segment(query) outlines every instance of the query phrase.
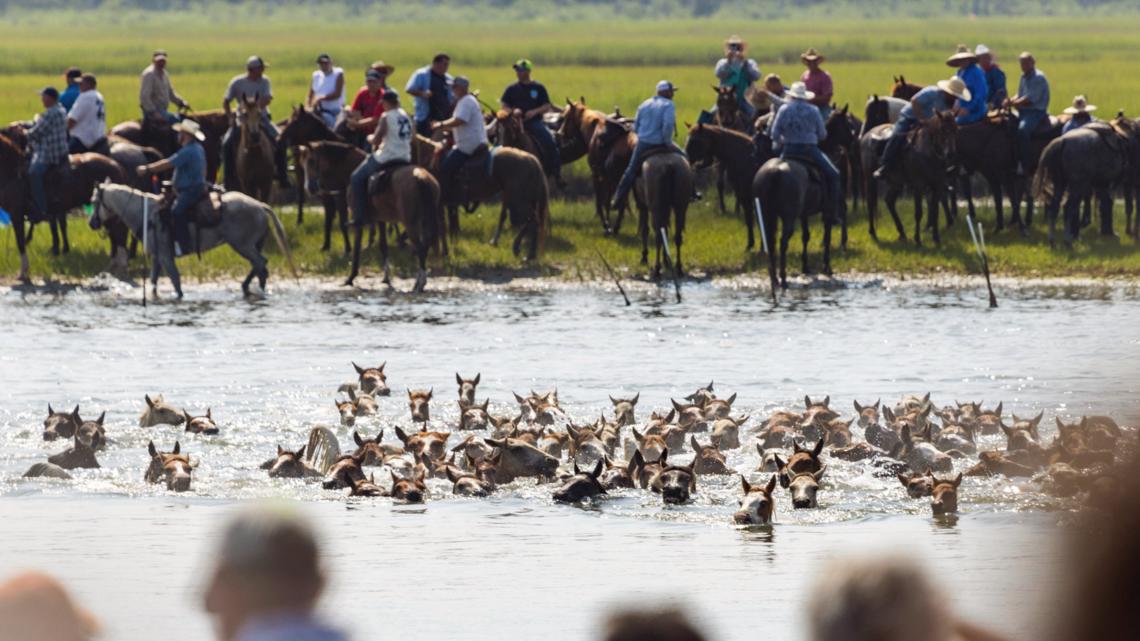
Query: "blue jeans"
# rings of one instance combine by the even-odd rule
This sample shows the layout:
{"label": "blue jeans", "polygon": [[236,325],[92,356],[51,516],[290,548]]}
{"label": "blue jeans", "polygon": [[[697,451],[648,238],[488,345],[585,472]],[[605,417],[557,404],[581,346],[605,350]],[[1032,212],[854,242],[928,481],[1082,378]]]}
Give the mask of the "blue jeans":
{"label": "blue jeans", "polygon": [[195,187],[179,190],[176,195],[171,211],[174,229],[175,239],[184,255],[191,251],[192,244],[188,218],[191,210],[206,194],[207,186],[203,184]]}
{"label": "blue jeans", "polygon": [[892,169],[896,162],[898,155],[901,151],[906,139],[907,134],[917,125],[917,121],[912,117],[900,117],[893,127],[891,135],[885,147],[881,161],[881,166],[888,170]]}
{"label": "blue jeans", "polygon": [[28,173],[31,190],[32,199],[39,212],[40,216],[47,217],[47,207],[46,194],[44,186],[44,177],[54,165],[40,159],[33,158],[29,166]]}
{"label": "blue jeans", "polygon": [[432,133],[431,124],[432,124],[430,120],[425,119],[416,121],[416,133],[427,138],[431,138]]}
{"label": "blue jeans", "polygon": [[1027,172],[1033,165],[1031,138],[1033,133],[1039,125],[1042,119],[1047,117],[1047,113],[1043,110],[1033,109],[1019,109],[1019,119],[1017,137],[1019,157],[1022,169]]}
{"label": "blue jeans", "polygon": [[524,127],[535,139],[540,148],[540,154],[546,158],[541,159],[543,166],[547,169],[547,173],[556,177],[560,177],[561,165],[560,153],[553,134],[541,117],[535,117],[525,123]]}
{"label": "blue jeans", "polygon": [[464,164],[473,156],[453,147],[445,156],[440,163],[440,182],[445,202],[458,205],[459,195],[456,180],[458,174],[462,169]]}
{"label": "blue jeans", "polygon": [[613,202],[619,202],[626,197],[632,188],[639,169],[646,154],[651,150],[667,146],[671,146],[678,153],[685,157],[684,151],[673,141],[663,144],[644,143],[639,141],[634,148],[631,158],[624,172],[614,195]]}
{"label": "blue jeans", "polygon": [[368,208],[368,183],[371,176],[378,172],[381,165],[371,153],[367,158],[357,166],[350,177],[350,186],[352,193],[352,200],[353,224],[360,224],[367,220],[365,214]]}
{"label": "blue jeans", "polygon": [[[181,122],[181,117],[177,114],[166,111],[162,112],[151,112],[153,113],[157,113],[165,119],[168,123],[172,125]],[[144,120],[150,115],[146,112],[142,113]]]}
{"label": "blue jeans", "polygon": [[825,181],[824,210],[825,218],[834,219],[838,204],[838,197],[840,193],[840,172],[826,155],[817,145],[790,143],[784,145],[781,154],[781,159],[791,156],[810,160],[823,172]]}

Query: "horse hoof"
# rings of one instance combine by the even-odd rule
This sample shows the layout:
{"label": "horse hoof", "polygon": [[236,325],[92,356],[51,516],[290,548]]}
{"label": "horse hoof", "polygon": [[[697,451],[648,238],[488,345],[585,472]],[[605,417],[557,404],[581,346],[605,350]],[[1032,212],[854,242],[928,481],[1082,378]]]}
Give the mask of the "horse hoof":
{"label": "horse hoof", "polygon": [[348,287],[352,287],[354,284],[354,278],[348,278],[343,284],[343,286]]}

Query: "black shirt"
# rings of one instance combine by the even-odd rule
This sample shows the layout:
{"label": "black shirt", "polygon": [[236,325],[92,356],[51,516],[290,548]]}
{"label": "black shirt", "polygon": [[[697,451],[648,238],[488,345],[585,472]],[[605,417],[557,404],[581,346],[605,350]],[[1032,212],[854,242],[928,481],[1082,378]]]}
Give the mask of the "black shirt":
{"label": "black shirt", "polygon": [[516,83],[509,86],[502,95],[501,102],[514,109],[519,109],[525,113],[550,102],[546,88],[540,83],[533,81],[527,84]]}
{"label": "black shirt", "polygon": [[431,72],[430,89],[432,94],[429,100],[429,120],[434,121],[441,121],[446,120],[450,117],[452,109],[449,98],[451,93],[447,84],[446,76],[438,74]]}

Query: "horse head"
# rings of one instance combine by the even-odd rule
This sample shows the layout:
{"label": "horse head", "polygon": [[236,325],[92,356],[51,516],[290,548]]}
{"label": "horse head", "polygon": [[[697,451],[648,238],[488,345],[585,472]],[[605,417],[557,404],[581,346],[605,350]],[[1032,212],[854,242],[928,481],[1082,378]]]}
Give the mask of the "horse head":
{"label": "horse head", "polygon": [[261,106],[259,93],[252,96],[242,94],[241,98],[243,109],[240,115],[240,120],[243,140],[248,145],[256,145],[260,144],[262,135],[261,126]]}
{"label": "horse head", "polygon": [[694,169],[706,168],[715,162],[715,141],[712,130],[699,122],[695,125],[686,125],[688,129],[688,136],[685,147],[685,151]]}
{"label": "horse head", "polygon": [[827,135],[826,139],[830,146],[837,148],[847,148],[854,142],[855,134],[851,127],[849,116],[848,105],[845,104],[842,109],[834,109],[829,116],[825,126]]}

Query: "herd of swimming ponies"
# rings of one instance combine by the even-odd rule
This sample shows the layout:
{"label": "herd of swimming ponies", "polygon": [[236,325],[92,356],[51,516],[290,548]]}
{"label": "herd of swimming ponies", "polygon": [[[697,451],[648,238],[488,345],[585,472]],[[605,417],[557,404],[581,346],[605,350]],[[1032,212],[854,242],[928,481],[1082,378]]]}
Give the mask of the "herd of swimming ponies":
{"label": "herd of swimming ponies", "polygon": [[[933,515],[957,514],[962,472],[950,478],[954,459],[977,459],[965,476],[1027,477],[1052,496],[1077,498],[1092,506],[1108,504],[1119,488],[1116,461],[1135,445],[1135,435],[1106,416],[1087,416],[1072,424],[1056,418],[1058,433],[1050,445],[1043,443],[1038,430],[1043,415],[1004,418],[1002,404],[986,409],[981,402],[957,403],[937,410],[929,396],[907,396],[894,406],[854,402],[855,415],[845,419],[831,405],[829,396],[817,401],[805,396],[803,411],[776,410],[754,428],[745,429],[749,415],[732,416],[736,394],[718,398],[712,382],[640,423],[634,415],[640,396],[611,399],[614,414],[587,425],[575,425],[560,406],[557,391],[515,396],[519,411],[513,416],[491,415],[488,401],[475,402],[481,375],[466,379],[457,374],[459,418],[453,433],[428,428],[433,390],[407,390],[410,419],[420,430],[394,428],[398,442],[383,442],[384,430],[372,438],[353,431],[356,450],[343,455],[333,430],[326,426],[313,427],[306,443],[294,450],[278,446],[276,454],[260,466],[272,478],[297,478],[321,482],[324,489],[348,489],[352,497],[390,497],[399,502],[420,503],[428,499],[428,478],[448,479],[456,496],[485,497],[521,477],[554,483],[553,499],[570,503],[601,500],[611,489],[638,488],[658,494],[666,505],[686,504],[697,492],[700,476],[740,474],[743,495],[732,520],[741,526],[773,523],[777,485],[790,493],[793,509],[816,509],[818,492],[826,488],[827,457],[860,464],[876,478],[897,477],[911,499],[929,498]],[[57,412],[49,405],[43,431],[44,440],[71,439],[68,449],[32,466],[25,476],[69,479],[68,469],[100,467],[95,454],[106,447],[105,412],[93,421],[80,418],[78,405],[70,412]],[[391,396],[384,365],[363,368],[353,363],[359,379],[339,386],[336,403],[342,427],[355,428],[357,417],[377,416],[377,397]],[[175,492],[190,491],[196,464],[176,440],[171,451],[162,452],[150,441],[145,480]],[[139,426],[182,425],[188,434],[214,435],[220,432],[210,410],[198,417],[148,394]],[[743,472],[729,467],[724,453],[746,447],[758,450],[760,466]],[[979,436],[1005,433],[1006,449],[979,452]]]}

